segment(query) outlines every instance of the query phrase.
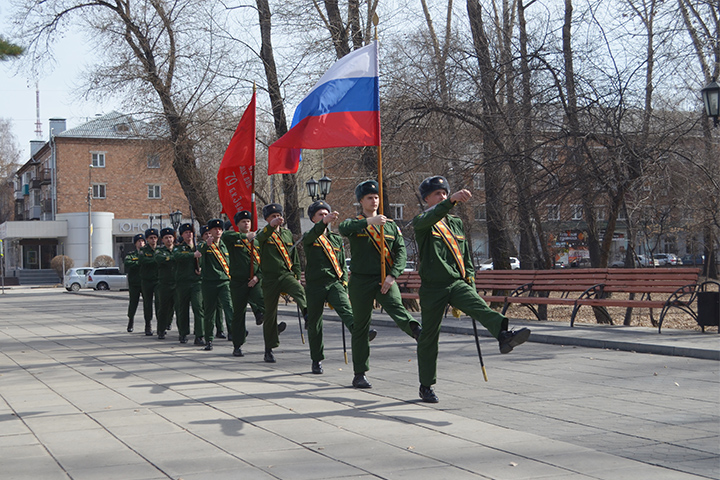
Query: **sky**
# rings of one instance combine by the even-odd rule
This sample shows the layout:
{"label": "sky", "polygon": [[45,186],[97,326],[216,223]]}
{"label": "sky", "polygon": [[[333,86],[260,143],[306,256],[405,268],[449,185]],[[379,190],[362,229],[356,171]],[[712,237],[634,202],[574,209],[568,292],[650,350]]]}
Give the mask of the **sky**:
{"label": "sky", "polygon": [[[53,71],[37,79],[40,92],[40,119],[42,127],[42,140],[47,141],[49,133],[48,120],[52,118],[66,118],[68,129],[78,126],[97,114],[108,113],[117,107],[78,100],[73,98],[74,85],[78,82],[80,73],[88,57],[88,50],[80,36],[69,33],[57,43],[54,52],[56,65]],[[0,63],[0,117],[11,121],[16,139],[23,152],[22,163],[30,159],[30,140],[36,139],[36,99],[35,78],[22,71],[18,72],[17,62],[10,60]],[[10,30],[8,0],[0,0],[0,33],[7,38]]]}

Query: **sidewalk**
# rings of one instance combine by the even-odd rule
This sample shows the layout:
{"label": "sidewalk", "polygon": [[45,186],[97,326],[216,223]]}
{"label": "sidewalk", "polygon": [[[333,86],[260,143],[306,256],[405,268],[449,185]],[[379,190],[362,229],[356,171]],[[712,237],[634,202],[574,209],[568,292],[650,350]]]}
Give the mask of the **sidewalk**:
{"label": "sidewalk", "polygon": [[[14,290],[0,297],[0,460],[3,479],[227,479],[335,479],[339,478],[430,479],[693,479],[720,478],[720,362],[693,358],[719,348],[718,334],[683,334],[598,326],[568,327],[533,322],[531,342],[501,356],[493,339],[480,339],[490,382],[483,382],[468,322],[448,318],[441,338],[436,406],[418,402],[414,342],[378,314],[374,324],[380,333],[372,344],[370,380],[373,390],[351,389],[352,367],[343,363],[340,327],[327,312],[325,375],[311,375],[307,345],[301,344],[295,306],[280,308],[289,329],[281,336],[277,365],[262,362],[261,329],[249,321],[250,334],[243,358],[231,357],[232,343],[219,340],[213,353],[177,342],[175,329],[165,341],[125,331],[126,292],[90,292],[73,295],[57,289]],[[637,344],[670,352],[691,352],[692,358],[607,350],[608,342]],[[602,348],[586,348],[573,342],[591,342]]]}

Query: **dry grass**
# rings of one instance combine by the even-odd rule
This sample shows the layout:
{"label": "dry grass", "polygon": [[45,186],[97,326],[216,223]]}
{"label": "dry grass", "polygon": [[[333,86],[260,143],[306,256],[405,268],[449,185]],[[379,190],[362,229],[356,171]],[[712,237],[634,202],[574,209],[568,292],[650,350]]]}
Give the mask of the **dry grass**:
{"label": "dry grass", "polygon": [[[701,331],[701,328],[691,316],[677,308],[672,308],[666,315],[663,321],[662,329],[679,329]],[[651,321],[650,310],[646,308],[632,308],[631,326],[652,327],[657,325],[661,309],[656,309],[652,311],[655,324]],[[565,322],[569,325],[572,307],[549,305],[547,309],[548,320],[560,322]],[[512,304],[506,313],[507,317],[531,320],[536,320],[535,315],[528,308],[518,304]],[[579,311],[575,319],[575,323],[595,324],[596,322],[592,307],[583,306]],[[615,325],[622,325],[626,314],[626,307],[606,307]],[[704,331],[717,333],[719,327],[706,327]]]}

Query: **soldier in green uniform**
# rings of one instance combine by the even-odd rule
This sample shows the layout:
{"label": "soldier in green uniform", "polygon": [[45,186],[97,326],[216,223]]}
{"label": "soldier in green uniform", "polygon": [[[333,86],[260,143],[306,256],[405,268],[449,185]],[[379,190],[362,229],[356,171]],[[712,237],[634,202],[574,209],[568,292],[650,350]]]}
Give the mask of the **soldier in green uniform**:
{"label": "soldier in green uniform", "polygon": [[[208,312],[204,308],[204,318],[206,318],[208,314],[213,315],[213,326],[215,324],[216,338],[226,338],[223,332],[223,311],[222,304],[218,302],[214,313]],[[201,241],[199,245],[212,243],[211,236],[207,225],[202,225],[200,228]],[[202,256],[198,259],[201,266],[202,264]],[[203,332],[204,330],[204,320],[203,322]],[[196,344],[198,344],[196,336]],[[226,319],[226,322],[231,320]]]}
{"label": "soldier in green uniform", "polygon": [[216,312],[217,304],[221,305],[227,319],[232,319],[233,315],[230,291],[229,255],[226,246],[221,240],[223,229],[223,221],[219,219],[213,219],[208,222],[208,242],[200,245],[198,250],[195,254],[198,258],[202,257],[202,284],[203,300],[206,314],[204,320],[204,330],[206,345],[204,349],[208,351],[213,349],[213,325],[216,316],[208,313]]}
{"label": "soldier in green uniform", "polygon": [[153,309],[154,304],[156,318],[158,318],[158,306],[157,298],[153,304],[155,296],[158,280],[157,264],[154,259],[155,251],[157,246],[159,231],[154,228],[149,228],[145,232],[146,245],[140,249],[140,254],[138,262],[140,266],[141,285],[143,300],[143,308],[145,324],[145,335],[149,336],[153,335],[152,325]]}
{"label": "soldier in green uniform", "polygon": [[203,321],[204,315],[201,285],[201,272],[199,260],[195,258],[194,252],[196,251],[194,229],[191,224],[186,223],[179,226],[179,232],[183,241],[173,249],[173,254],[176,265],[176,280],[175,299],[177,320],[180,343],[187,343],[187,337],[190,333],[189,308],[193,308],[195,345],[204,345],[203,336]]}
{"label": "soldier in green uniform", "polygon": [[421,198],[428,204],[429,209],[412,220],[419,249],[421,286],[419,291],[423,330],[418,342],[417,354],[420,384],[419,395],[424,402],[437,403],[438,399],[432,388],[436,381],[438,346],[441,323],[445,308],[449,304],[477,320],[499,341],[501,354],[509,353],[516,346],[525,342],[530,337],[530,330],[526,328],[509,332],[507,318],[489,307],[478,294],[475,288],[473,263],[462,220],[448,212],[458,203],[468,201],[473,195],[467,190],[461,190],[448,197],[450,191],[447,180],[442,175],[424,179],[419,188]]}
{"label": "soldier in green uniform", "polygon": [[157,327],[158,339],[165,339],[166,331],[170,328],[175,310],[176,262],[173,254],[176,238],[174,228],[167,227],[160,230],[160,235],[162,243],[155,251],[155,260],[158,266],[157,302],[159,302]]}
{"label": "soldier in green uniform", "polygon": [[234,220],[240,232],[229,230],[222,233],[222,240],[229,252],[230,260],[230,287],[233,306],[233,314],[231,336],[234,348],[233,355],[237,357],[243,357],[242,347],[246,338],[246,308],[249,303],[254,304],[256,308],[260,308],[257,313],[263,316],[264,304],[261,287],[262,276],[259,261],[259,251],[253,240],[255,235],[251,232],[252,216],[249,211],[243,210],[235,214]]}
{"label": "soldier in green uniform", "polygon": [[279,346],[279,335],[286,327],[285,322],[277,323],[277,314],[279,298],[281,293],[288,293],[304,313],[306,309],[305,291],[299,281],[301,273],[298,252],[293,246],[293,237],[291,231],[282,227],[284,220],[282,216],[282,207],[278,204],[273,203],[265,206],[262,211],[264,218],[268,223],[255,237],[259,246],[263,277],[262,287],[265,303],[265,314],[263,324],[263,332],[265,347],[264,360],[269,363],[275,363],[275,359],[272,349]]}
{"label": "soldier in green uniform", "polygon": [[141,284],[140,267],[139,262],[140,250],[145,244],[145,238],[143,234],[138,234],[133,237],[133,242],[136,250],[125,256],[124,261],[125,271],[127,275],[129,290],[128,321],[127,332],[133,332],[134,326],[134,318],[142,291]]}
{"label": "soldier in green uniform", "polygon": [[[379,303],[403,331],[417,340],[422,330],[418,321],[413,318],[403,305],[396,279],[404,270],[406,263],[406,251],[401,231],[392,220],[377,214],[379,203],[379,184],[372,179],[358,184],[354,191],[362,209],[362,214],[356,218],[343,221],[339,226],[340,235],[348,237],[352,255],[350,269],[352,273],[349,283],[349,295],[354,315],[354,329],[352,343],[354,378],[352,383],[355,388],[372,388],[364,373],[369,370],[369,331],[374,301]],[[381,279],[381,250],[385,250],[386,277]],[[380,228],[384,229],[386,249],[381,247],[380,237]]]}
{"label": "soldier in green uniform", "polygon": [[[308,206],[308,216],[314,224],[313,228],[304,234],[302,239],[307,262],[305,274],[306,283],[305,290],[307,301],[307,327],[312,363],[311,371],[315,374],[323,374],[322,361],[324,357],[323,328],[323,311],[325,302],[328,302],[337,313],[352,335],[353,331],[353,313],[347,294],[348,277],[342,236],[330,230],[330,224],[338,219],[339,213],[331,210],[331,206],[321,199]],[[370,330],[369,335],[371,341],[378,332]]]}

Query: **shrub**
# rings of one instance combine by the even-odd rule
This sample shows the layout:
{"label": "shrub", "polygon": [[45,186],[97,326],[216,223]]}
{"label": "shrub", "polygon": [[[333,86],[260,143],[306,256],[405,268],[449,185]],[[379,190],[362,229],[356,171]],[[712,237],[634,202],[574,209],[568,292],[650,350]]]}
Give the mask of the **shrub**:
{"label": "shrub", "polygon": [[58,255],[51,259],[51,268],[57,273],[59,278],[63,280],[65,271],[66,271],[74,266],[74,261],[70,257],[63,255]]}
{"label": "shrub", "polygon": [[93,263],[93,267],[97,268],[100,267],[110,267],[115,266],[115,262],[113,258],[109,256],[105,255],[101,255],[97,257],[96,257]]}

